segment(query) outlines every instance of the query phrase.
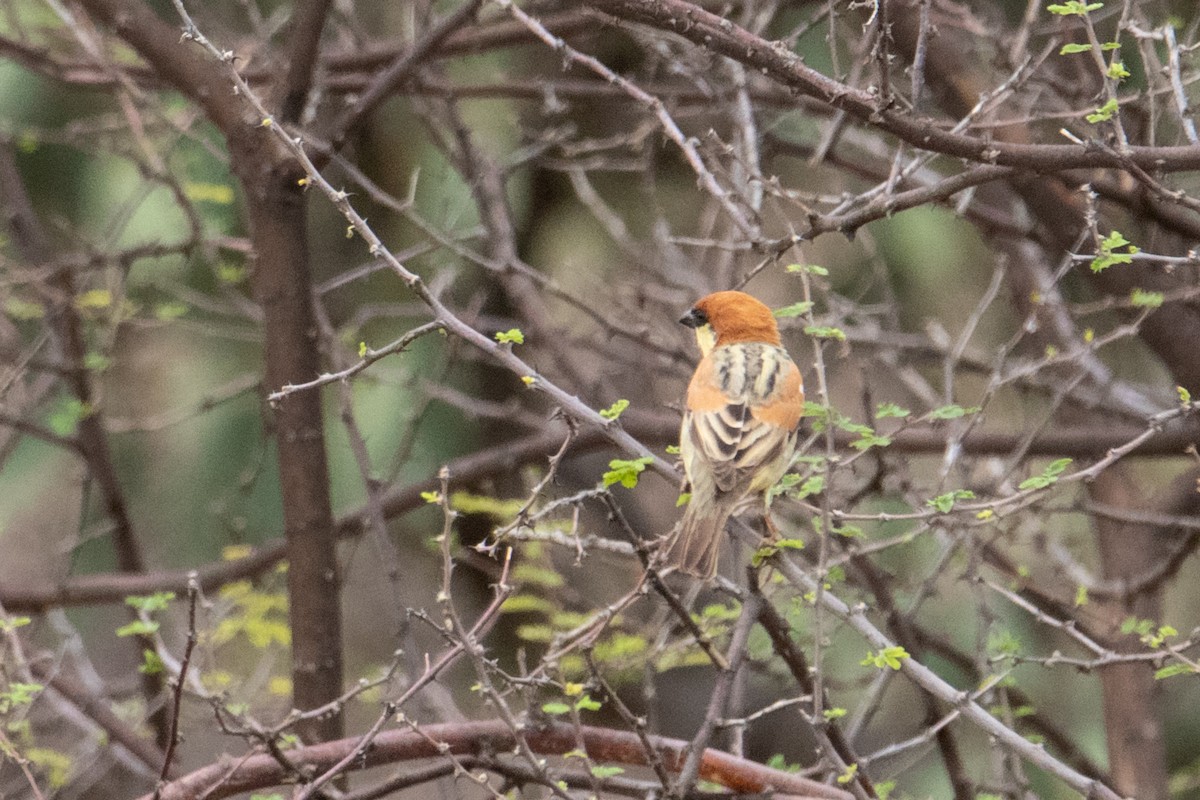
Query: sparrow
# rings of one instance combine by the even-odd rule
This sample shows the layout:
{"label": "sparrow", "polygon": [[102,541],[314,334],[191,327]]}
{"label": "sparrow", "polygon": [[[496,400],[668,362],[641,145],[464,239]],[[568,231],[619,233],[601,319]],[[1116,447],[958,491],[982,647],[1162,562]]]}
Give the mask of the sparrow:
{"label": "sparrow", "polygon": [[774,531],[765,494],[787,471],[795,451],[804,399],[801,373],[782,345],[774,315],[764,303],[741,291],[720,291],[699,300],[679,322],[695,330],[702,357],[688,386],[680,436],[680,453],[691,495],[678,531],[668,550],[667,561],[683,572],[707,580],[716,574],[719,551],[728,519],[760,500],[767,529]]}

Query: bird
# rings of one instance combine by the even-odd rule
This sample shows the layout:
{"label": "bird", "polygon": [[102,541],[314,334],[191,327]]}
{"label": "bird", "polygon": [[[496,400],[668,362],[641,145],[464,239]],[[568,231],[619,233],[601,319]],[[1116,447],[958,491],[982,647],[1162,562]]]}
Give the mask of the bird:
{"label": "bird", "polygon": [[788,470],[795,452],[804,402],[802,374],[783,346],[774,314],[764,303],[741,291],[720,291],[701,298],[679,321],[694,330],[702,356],[688,385],[680,434],[680,454],[691,495],[678,529],[668,546],[666,562],[682,572],[708,581],[715,575],[725,527],[730,517],[761,501],[767,530],[774,531],[765,494]]}

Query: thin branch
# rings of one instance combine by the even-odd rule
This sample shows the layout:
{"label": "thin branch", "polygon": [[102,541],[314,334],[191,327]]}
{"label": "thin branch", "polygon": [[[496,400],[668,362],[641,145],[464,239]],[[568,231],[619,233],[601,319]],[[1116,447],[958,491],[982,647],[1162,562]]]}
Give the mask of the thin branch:
{"label": "thin branch", "polygon": [[183,693],[194,647],[197,641],[196,610],[199,593],[199,586],[194,575],[189,578],[188,589],[187,636],[184,652],[180,661],[179,674],[175,677],[170,718],[170,730],[159,778],[159,783],[155,791],[155,800],[159,800],[159,791],[170,775],[175,751],[181,739],[179,725]]}
{"label": "thin branch", "polygon": [[[971,694],[956,689],[927,667],[911,657],[900,660],[900,670],[923,690],[960,711],[962,716],[994,738],[999,745],[1014,752],[1033,764],[1053,775],[1081,794],[1101,800],[1121,800],[1120,796],[1106,785],[1075,770],[1007,726],[971,699]],[[830,592],[824,592],[819,599],[828,611],[859,633],[875,650],[883,651],[896,645],[867,619],[865,606],[851,607]],[[772,561],[788,581],[803,593],[816,593],[819,581],[805,574],[790,558],[775,556]]]}

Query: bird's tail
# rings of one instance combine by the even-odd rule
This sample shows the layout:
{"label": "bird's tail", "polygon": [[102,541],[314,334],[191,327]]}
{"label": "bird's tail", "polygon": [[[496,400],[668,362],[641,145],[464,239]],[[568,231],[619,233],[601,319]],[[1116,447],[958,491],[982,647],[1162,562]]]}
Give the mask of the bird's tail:
{"label": "bird's tail", "polygon": [[714,513],[701,514],[692,512],[690,505],[667,551],[667,563],[687,574],[706,580],[715,576],[725,529],[730,513],[722,509]]}

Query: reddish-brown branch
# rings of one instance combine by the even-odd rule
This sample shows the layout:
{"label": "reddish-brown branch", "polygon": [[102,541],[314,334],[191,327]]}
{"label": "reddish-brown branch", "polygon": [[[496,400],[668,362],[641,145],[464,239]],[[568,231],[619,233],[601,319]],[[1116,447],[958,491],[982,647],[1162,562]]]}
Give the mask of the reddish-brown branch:
{"label": "reddish-brown branch", "polygon": [[[180,570],[167,570],[139,575],[99,574],[72,577],[57,585],[22,587],[0,586],[0,603],[11,612],[43,612],[52,608],[123,602],[125,597],[164,591],[186,592],[190,575],[194,572],[201,589],[207,592],[232,581],[248,579],[266,572],[286,556],[285,543],[280,539],[262,545],[248,557]],[[522,466],[549,458],[560,447],[566,434],[564,427],[552,426],[524,439],[505,443],[454,460],[448,463],[453,487],[467,486],[488,477],[509,473]],[[438,489],[437,478],[430,479],[388,490],[381,499],[385,517],[392,518],[427,504],[421,493]],[[607,444],[608,440],[601,430],[580,430],[572,444],[572,454],[585,453]],[[364,529],[362,510],[356,509],[337,518],[336,527],[339,538],[350,538],[361,534]],[[655,430],[634,424],[625,426],[642,438]]]}
{"label": "reddish-brown branch", "polygon": [[[232,581],[248,579],[264,573],[286,556],[283,541],[267,542],[246,558],[185,569],[157,571],[139,575],[98,574],[69,577],[56,585],[0,586],[0,603],[13,612],[43,612],[52,608],[123,602],[124,597],[163,591],[186,592],[189,573],[195,571],[202,589],[207,592]],[[564,430],[554,427],[515,442],[502,444],[449,462],[453,486],[464,486],[549,457],[562,442]],[[1052,430],[1036,438],[1026,452],[1033,457],[1043,455],[1096,457],[1135,438],[1137,431],[1109,428],[1101,430],[1080,427]],[[437,490],[437,479],[433,478],[387,491],[382,498],[384,514],[389,520],[426,504],[420,493]],[[935,429],[914,429],[897,434],[887,451],[906,453],[940,453],[946,446],[945,434]],[[623,427],[645,442],[672,442],[677,435],[677,425],[667,416],[641,417],[631,412]],[[1182,454],[1187,445],[1196,440],[1197,432],[1186,429],[1155,435],[1130,455],[1150,456]],[[1008,453],[1020,443],[1020,434],[996,433],[973,433],[963,441],[964,451],[975,455]],[[586,429],[579,431],[570,453],[586,453],[609,443],[602,431]],[[363,533],[362,512],[357,509],[337,518],[336,527],[339,538],[350,538]],[[839,444],[847,447],[854,436],[838,431]]]}
{"label": "reddish-brown branch", "polygon": [[[78,88],[109,91],[120,84],[108,66],[100,66],[90,60],[59,56],[52,50],[0,35],[0,56],[18,63],[31,71]],[[380,67],[393,62],[404,52],[404,47],[369,45],[364,49],[350,49],[320,54],[318,72],[329,75],[322,80],[321,88],[360,92]],[[430,52],[429,58],[440,60],[463,55],[477,54],[505,47],[528,45],[539,42],[525,26],[507,18],[456,30]],[[556,35],[565,37],[596,31],[596,23],[593,17],[577,10],[545,13],[539,20]],[[139,64],[122,65],[123,76],[140,87],[153,90],[168,86],[155,70]],[[269,82],[274,76],[269,68],[253,62],[242,73],[251,84],[258,85]]]}
{"label": "reddish-brown branch", "polygon": [[920,149],[983,164],[999,165],[1034,171],[1052,171],[1084,167],[1124,168],[1130,163],[1151,171],[1172,172],[1200,168],[1200,146],[1132,146],[1124,157],[1109,149],[1087,144],[1054,145],[1017,143],[950,132],[933,119],[918,117],[892,107],[883,107],[875,95],[832,79],[805,64],[790,49],[776,45],[715,14],[685,0],[601,0],[590,7],[619,18],[639,22],[682,37],[702,47],[717,52],[766,75],[777,82],[841,110]]}
{"label": "reddish-brown branch", "polygon": [[[374,739],[373,746],[353,766],[360,769],[443,755],[472,755],[510,751],[517,745],[517,735],[501,720],[422,726],[420,733],[409,730],[387,730]],[[257,754],[233,763],[224,761],[204,767],[163,787],[161,800],[194,800],[200,796],[213,800],[275,786],[290,775],[270,754]],[[720,751],[706,750],[701,762],[700,776],[740,793],[778,792],[801,797],[851,800],[850,793],[791,773],[782,772]],[[636,733],[594,727],[553,724],[523,731],[524,742],[538,755],[561,755],[579,748],[580,744],[594,762],[647,766],[647,755]],[[353,751],[359,741],[356,737],[288,750],[287,756],[292,765],[302,771],[324,771]],[[687,741],[650,736],[659,757],[671,772],[681,768]]]}
{"label": "reddish-brown branch", "polygon": [[172,762],[177,748],[182,738],[179,731],[179,726],[183,695],[192,656],[197,639],[196,618],[196,608],[199,596],[199,588],[194,579],[189,582],[188,593],[187,636],[184,652],[180,662],[179,671],[173,687],[170,720],[170,734],[160,771],[159,787],[156,787],[156,794],[172,772]]}

